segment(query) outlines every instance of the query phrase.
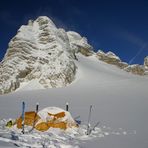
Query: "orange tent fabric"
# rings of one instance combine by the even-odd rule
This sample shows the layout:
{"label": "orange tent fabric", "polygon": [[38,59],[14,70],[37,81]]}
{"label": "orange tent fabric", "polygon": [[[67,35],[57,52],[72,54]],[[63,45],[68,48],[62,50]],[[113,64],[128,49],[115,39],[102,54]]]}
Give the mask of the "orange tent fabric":
{"label": "orange tent fabric", "polygon": [[[75,127],[77,127],[77,125],[76,123],[71,116],[70,113],[59,108],[53,107],[49,107],[42,110],[37,114],[34,111],[26,112],[25,111],[24,124],[28,126],[33,126],[34,122],[35,124],[35,129],[43,132],[46,131],[50,128],[59,128],[65,130],[68,128]],[[22,127],[22,118],[20,117],[16,120],[17,128],[21,129]]]}
{"label": "orange tent fabric", "polygon": [[[31,112],[25,112],[24,124],[29,126],[33,126],[33,123],[38,121],[40,118],[37,114],[36,116],[36,113],[33,111],[29,111]],[[22,128],[22,117],[20,117],[16,120],[17,128],[21,129],[19,128]]]}

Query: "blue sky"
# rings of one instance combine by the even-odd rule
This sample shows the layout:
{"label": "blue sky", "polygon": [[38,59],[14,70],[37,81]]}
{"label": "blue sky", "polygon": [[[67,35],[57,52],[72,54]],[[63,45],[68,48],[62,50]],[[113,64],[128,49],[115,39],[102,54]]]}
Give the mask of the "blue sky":
{"label": "blue sky", "polygon": [[89,43],[93,46],[95,50],[102,49],[106,52],[107,51],[112,51],[119,56],[122,60],[132,64],[135,63],[143,64],[144,57],[148,55],[148,1],[141,0],[137,1],[127,0],[129,1],[123,0],[118,1],[108,0],[45,0],[14,0],[10,1],[6,0],[1,0],[0,5],[0,59],[2,59],[7,49],[10,40],[16,33],[19,28],[22,24],[27,24],[29,19],[36,19],[38,16],[45,15],[51,18],[58,27],[62,27],[67,30],[72,30],[78,32],[83,36],[87,37]]}

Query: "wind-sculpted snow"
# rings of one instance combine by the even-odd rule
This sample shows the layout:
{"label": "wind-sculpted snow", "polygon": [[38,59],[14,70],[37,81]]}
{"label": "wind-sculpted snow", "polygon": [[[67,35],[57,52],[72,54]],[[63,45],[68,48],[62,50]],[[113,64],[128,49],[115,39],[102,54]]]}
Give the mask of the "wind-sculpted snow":
{"label": "wind-sculpted snow", "polygon": [[75,36],[76,32],[67,33],[62,29],[58,29],[51,20],[47,17],[40,17],[33,21],[29,21],[28,25],[23,25],[18,31],[15,37],[10,41],[8,49],[6,54],[3,60],[0,64],[0,94],[8,93],[13,91],[20,87],[21,83],[25,82],[29,82],[34,79],[44,87],[42,88],[64,87],[71,83],[75,79],[76,67],[74,62],[75,58],[76,60],[75,51],[72,46],[77,46],[77,51],[80,48],[84,50],[91,49],[91,46],[88,44],[86,39],[77,34],[78,38],[72,38],[69,36]]}

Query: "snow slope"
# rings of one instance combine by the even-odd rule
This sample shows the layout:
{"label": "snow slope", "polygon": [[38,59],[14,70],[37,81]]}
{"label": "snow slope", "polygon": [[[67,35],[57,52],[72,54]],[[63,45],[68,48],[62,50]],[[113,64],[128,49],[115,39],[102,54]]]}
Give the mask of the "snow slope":
{"label": "snow slope", "polygon": [[[109,65],[100,61],[93,56],[87,57],[81,55],[77,55],[78,59],[75,63],[78,68],[76,78],[74,82],[67,87],[61,88],[44,89],[32,90],[26,90],[22,91],[23,88],[13,93],[5,95],[0,95],[0,119],[16,118],[20,115],[21,109],[21,102],[24,101],[27,103],[27,110],[33,110],[36,102],[40,102],[40,109],[50,106],[55,106],[64,108],[67,101],[70,105],[70,111],[73,117],[80,115],[82,120],[84,124],[87,122],[89,106],[93,104],[93,108],[91,122],[93,124],[99,121],[101,122],[99,126],[101,129],[105,128],[108,132],[103,138],[97,137],[87,141],[79,140],[80,147],[88,148],[92,147],[93,148],[147,148],[148,146],[148,127],[147,129],[148,121],[147,117],[148,113],[148,90],[147,92],[148,84],[148,78],[146,77],[136,76],[121,70],[116,67],[112,65]],[[10,144],[5,143],[0,141],[0,147],[10,147]],[[123,128],[124,134],[113,134],[109,131],[117,132]],[[24,87],[27,88],[27,85]]]}

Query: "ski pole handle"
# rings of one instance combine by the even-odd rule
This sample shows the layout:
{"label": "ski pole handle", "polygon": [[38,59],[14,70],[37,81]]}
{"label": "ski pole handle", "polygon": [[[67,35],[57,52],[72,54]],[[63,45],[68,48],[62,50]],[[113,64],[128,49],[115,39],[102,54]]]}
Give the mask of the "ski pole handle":
{"label": "ski pole handle", "polygon": [[70,110],[69,109],[69,103],[67,101],[66,106],[66,111]]}
{"label": "ski pole handle", "polygon": [[36,112],[38,112],[39,108],[39,103],[36,103]]}

